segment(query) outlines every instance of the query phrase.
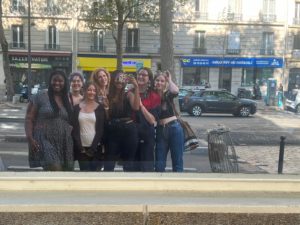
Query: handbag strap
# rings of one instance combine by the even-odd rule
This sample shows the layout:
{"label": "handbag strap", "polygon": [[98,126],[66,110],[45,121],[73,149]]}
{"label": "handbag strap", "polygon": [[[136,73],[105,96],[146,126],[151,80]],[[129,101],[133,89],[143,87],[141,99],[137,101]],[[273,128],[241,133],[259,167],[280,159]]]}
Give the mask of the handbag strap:
{"label": "handbag strap", "polygon": [[180,118],[180,115],[176,109],[174,102],[175,101],[171,101],[171,105],[173,109],[173,111],[176,117],[179,118]]}

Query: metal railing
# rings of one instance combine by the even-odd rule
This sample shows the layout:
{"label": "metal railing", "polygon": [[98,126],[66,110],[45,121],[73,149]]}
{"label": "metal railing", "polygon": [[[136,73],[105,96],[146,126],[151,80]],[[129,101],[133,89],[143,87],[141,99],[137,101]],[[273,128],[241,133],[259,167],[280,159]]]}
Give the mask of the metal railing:
{"label": "metal railing", "polygon": [[25,49],[25,43],[21,42],[13,42],[9,44],[9,47],[12,49]]}
{"label": "metal railing", "polygon": [[125,49],[125,52],[128,53],[139,53],[140,51],[140,47],[136,46],[134,46],[128,47],[128,45]]}
{"label": "metal railing", "polygon": [[193,53],[196,54],[206,54],[207,50],[206,52],[206,48],[193,48]]}
{"label": "metal railing", "polygon": [[60,45],[56,44],[44,44],[44,49],[47,50],[60,50]]}
{"label": "metal railing", "polygon": [[103,46],[90,46],[90,51],[93,52],[105,52],[105,47]]}

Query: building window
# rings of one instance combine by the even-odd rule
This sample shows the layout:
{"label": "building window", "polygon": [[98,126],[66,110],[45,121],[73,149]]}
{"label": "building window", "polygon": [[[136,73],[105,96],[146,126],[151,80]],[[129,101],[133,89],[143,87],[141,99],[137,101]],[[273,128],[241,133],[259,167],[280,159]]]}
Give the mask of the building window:
{"label": "building window", "polygon": [[263,22],[274,22],[276,20],[275,5],[275,0],[263,0],[263,14],[262,16]]}
{"label": "building window", "polygon": [[231,91],[231,86],[232,72],[232,68],[226,68],[222,67],[220,68],[219,69],[219,88],[225,89],[229,91],[230,93]]}
{"label": "building window", "polygon": [[209,68],[207,67],[187,67],[183,68],[183,76],[182,85],[187,86],[205,86],[205,84],[209,83]]}
{"label": "building window", "polygon": [[12,0],[11,3],[11,11],[13,12],[17,12],[15,11],[20,12],[25,12],[25,8],[23,4],[23,0]]}
{"label": "building window", "polygon": [[252,68],[246,69],[244,68],[242,72],[242,77],[241,86],[254,86],[252,85],[257,84],[260,86],[264,86],[262,85],[266,84],[268,79],[273,77],[273,75],[274,69],[270,68],[262,68],[264,69],[256,68]]}
{"label": "building window", "polygon": [[139,12],[139,0],[131,0],[133,1],[129,1],[130,6],[128,7],[130,7],[130,11],[129,18],[134,18],[138,16]]}
{"label": "building window", "polygon": [[47,32],[47,37],[46,35],[47,41],[46,39],[47,43],[45,46],[45,49],[59,49],[60,47],[58,43],[59,43],[59,38],[58,31],[56,27],[57,26],[49,26]]}
{"label": "building window", "polygon": [[295,2],[295,11],[294,24],[300,24],[300,2]]}
{"label": "building window", "polygon": [[228,0],[228,5],[227,16],[227,20],[232,21],[240,21],[242,19],[241,10],[242,10],[241,7],[241,0]]}
{"label": "building window", "polygon": [[207,20],[208,15],[207,14],[207,0],[195,0],[195,16],[197,19],[206,20]]}
{"label": "building window", "polygon": [[127,32],[127,41],[126,52],[139,52],[139,29],[135,28],[131,29],[128,29]]}
{"label": "building window", "polygon": [[13,43],[12,41],[11,46],[13,48],[25,48],[24,42],[24,38],[23,25],[12,25],[12,39]]}
{"label": "building window", "polygon": [[240,33],[238,32],[232,32],[228,34],[227,52],[227,54],[240,54]]}
{"label": "building window", "polygon": [[274,33],[272,32],[264,32],[263,35],[263,39],[261,53],[263,55],[273,55],[274,53]]}
{"label": "building window", "polygon": [[202,0],[195,0],[195,11],[200,11],[200,1]]}
{"label": "building window", "polygon": [[94,30],[92,33],[92,41],[93,45],[91,47],[91,51],[96,52],[100,51],[104,51],[104,44],[103,46],[104,38],[104,34],[103,30]]}
{"label": "building window", "polygon": [[47,5],[45,9],[45,11],[49,12],[47,13],[55,14],[59,14],[60,12],[60,10],[58,6],[57,0],[46,0],[46,5]]}
{"label": "building window", "polygon": [[293,49],[300,50],[300,33],[296,33],[298,34],[294,35]]}
{"label": "building window", "polygon": [[195,31],[194,44],[194,48],[193,53],[204,54],[206,53],[205,44],[205,31]]}

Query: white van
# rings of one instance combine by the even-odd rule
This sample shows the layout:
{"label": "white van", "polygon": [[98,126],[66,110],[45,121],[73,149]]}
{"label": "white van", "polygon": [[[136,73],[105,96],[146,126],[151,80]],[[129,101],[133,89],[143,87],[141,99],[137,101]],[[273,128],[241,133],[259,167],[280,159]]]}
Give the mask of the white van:
{"label": "white van", "polygon": [[300,113],[300,89],[293,89],[292,93],[292,97],[289,99],[287,99],[285,105],[286,109],[293,111],[297,113]]}

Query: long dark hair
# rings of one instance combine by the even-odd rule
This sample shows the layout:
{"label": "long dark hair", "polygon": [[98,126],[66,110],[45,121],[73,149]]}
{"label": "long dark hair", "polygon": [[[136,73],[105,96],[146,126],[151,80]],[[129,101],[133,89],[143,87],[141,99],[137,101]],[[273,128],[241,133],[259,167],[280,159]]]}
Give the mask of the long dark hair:
{"label": "long dark hair", "polygon": [[53,71],[50,75],[48,85],[49,86],[48,91],[49,100],[53,110],[56,117],[58,117],[59,113],[59,107],[56,102],[54,98],[54,92],[53,88],[51,84],[51,79],[52,81],[53,76],[58,75],[62,76],[64,80],[64,86],[62,90],[61,91],[61,95],[63,103],[63,105],[68,113],[69,119],[71,118],[72,110],[68,95],[68,91],[69,87],[68,81],[64,72],[62,71]]}
{"label": "long dark hair", "polygon": [[154,89],[154,77],[153,73],[151,69],[147,67],[143,67],[139,69],[137,73],[137,77],[139,73],[142,69],[143,70],[147,71],[149,79],[150,84],[149,82],[148,92],[149,91],[151,90],[152,92]]}
{"label": "long dark hair", "polygon": [[119,111],[123,110],[124,103],[125,89],[125,84],[124,84],[120,94],[119,92],[118,96],[117,93],[115,83],[116,78],[120,75],[124,73],[124,71],[120,70],[116,70],[111,73],[111,81],[109,87],[109,92],[108,97],[111,107],[113,104],[114,108],[111,110],[115,111],[115,110]]}

